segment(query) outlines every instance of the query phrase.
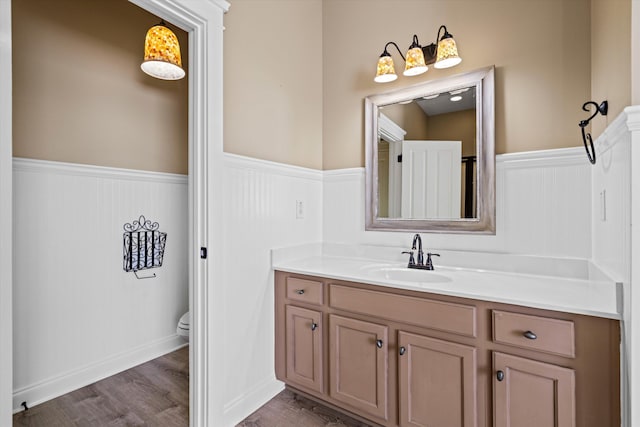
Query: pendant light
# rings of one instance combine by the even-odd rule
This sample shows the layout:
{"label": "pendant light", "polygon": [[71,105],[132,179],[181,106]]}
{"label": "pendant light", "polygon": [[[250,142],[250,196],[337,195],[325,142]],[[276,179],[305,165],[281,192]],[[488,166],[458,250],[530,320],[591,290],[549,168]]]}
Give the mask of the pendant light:
{"label": "pendant light", "polygon": [[[459,64],[463,60],[459,57],[456,43],[452,35],[447,31],[446,26],[442,25],[438,31],[437,42],[437,58],[434,67],[440,69],[452,67]],[[444,34],[440,39],[440,30],[444,29]]]}
{"label": "pendant light", "polygon": [[141,65],[141,69],[150,76],[160,79],[167,80],[177,80],[181,79],[185,76],[185,72],[182,66],[179,43],[177,37],[166,25],[162,20],[161,23],[150,28],[147,33],[145,39],[144,60]]}
{"label": "pendant light", "polygon": [[388,45],[394,45],[400,54],[398,46],[393,42],[388,42],[385,46],[383,53],[380,56],[378,62],[376,75],[373,81],[380,83],[384,83],[393,81],[397,79],[393,59],[387,50]]}
{"label": "pendant light", "polygon": [[423,73],[428,70],[427,64],[426,66],[425,61],[423,50],[418,41],[417,35],[413,35],[413,41],[407,52],[406,56],[405,65],[405,70],[402,75],[409,76],[415,76]]}

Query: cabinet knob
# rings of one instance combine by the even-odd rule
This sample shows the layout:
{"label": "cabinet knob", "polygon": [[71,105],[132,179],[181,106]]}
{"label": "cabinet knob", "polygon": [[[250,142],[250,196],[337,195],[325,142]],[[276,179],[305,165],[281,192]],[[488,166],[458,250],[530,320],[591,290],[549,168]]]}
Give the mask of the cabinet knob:
{"label": "cabinet knob", "polygon": [[496,372],[498,373],[497,374],[496,376],[498,381],[503,381],[504,379],[504,372],[500,370]]}
{"label": "cabinet knob", "polygon": [[381,339],[377,339],[379,340],[376,340],[376,345],[378,348],[382,348],[383,346],[383,341]]}
{"label": "cabinet knob", "polygon": [[302,289],[298,290],[296,292],[298,295],[302,295],[306,292]]}
{"label": "cabinet knob", "polygon": [[527,331],[523,333],[523,336],[528,339],[533,340],[537,339],[537,335],[533,332],[531,331]]}
{"label": "cabinet knob", "polygon": [[311,326],[311,330],[314,331],[317,329],[318,325],[314,322],[312,322]]}
{"label": "cabinet knob", "polygon": [[401,356],[405,354],[406,350],[406,349],[403,345],[401,348],[400,346],[399,353]]}

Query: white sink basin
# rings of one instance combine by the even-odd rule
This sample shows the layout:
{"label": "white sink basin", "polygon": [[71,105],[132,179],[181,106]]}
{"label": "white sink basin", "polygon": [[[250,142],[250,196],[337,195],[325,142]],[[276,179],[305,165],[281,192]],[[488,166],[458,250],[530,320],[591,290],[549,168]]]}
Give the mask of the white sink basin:
{"label": "white sink basin", "polygon": [[389,280],[417,283],[438,283],[451,282],[451,278],[428,270],[411,269],[404,267],[378,267],[376,268],[370,268],[366,271],[373,277],[377,277]]}

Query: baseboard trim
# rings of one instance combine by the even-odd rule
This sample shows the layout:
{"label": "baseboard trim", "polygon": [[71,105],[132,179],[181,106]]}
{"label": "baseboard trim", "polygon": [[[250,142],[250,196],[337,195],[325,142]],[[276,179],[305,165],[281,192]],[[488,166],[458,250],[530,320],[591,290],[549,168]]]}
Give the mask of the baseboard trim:
{"label": "baseboard trim", "polygon": [[181,348],[188,345],[183,338],[177,335],[172,335],[132,349],[116,355],[28,386],[13,391],[13,414],[22,411],[21,403],[26,402],[29,407],[37,405],[126,370]]}
{"label": "baseboard trim", "polygon": [[270,377],[259,383],[250,390],[240,395],[224,406],[224,425],[228,427],[234,427],[249,415],[254,412],[279,393],[284,389],[284,384],[273,377]]}

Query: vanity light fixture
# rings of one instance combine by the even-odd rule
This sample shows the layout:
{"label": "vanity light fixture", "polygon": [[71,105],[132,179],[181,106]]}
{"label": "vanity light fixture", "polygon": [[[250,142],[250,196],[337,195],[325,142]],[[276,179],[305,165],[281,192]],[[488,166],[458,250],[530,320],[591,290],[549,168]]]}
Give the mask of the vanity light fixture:
{"label": "vanity light fixture", "polygon": [[[376,75],[374,81],[380,83],[384,83],[393,81],[397,79],[394,66],[393,60],[387,49],[392,44],[405,62],[405,69],[402,75],[409,76],[413,76],[421,74],[427,71],[430,64],[434,64],[434,67],[439,69],[452,67],[459,64],[461,60],[457,50],[457,45],[451,34],[447,31],[446,26],[442,25],[439,29],[436,38],[436,42],[423,47],[419,43],[417,35],[414,36],[405,58],[396,43],[392,42],[388,42],[379,58],[378,62]],[[440,35],[444,29],[444,35]]]}
{"label": "vanity light fixture", "polygon": [[167,27],[163,19],[161,23],[150,28],[147,33],[145,39],[144,60],[141,65],[141,69],[150,76],[160,79],[167,80],[177,80],[181,79],[185,76],[185,72],[182,67],[179,43],[176,35]]}
{"label": "vanity light fixture", "polygon": [[455,102],[461,101],[462,100],[462,96],[460,95],[455,95],[450,98],[450,101]]}

